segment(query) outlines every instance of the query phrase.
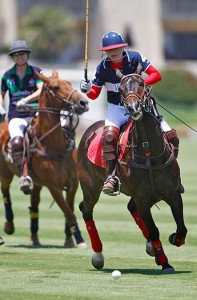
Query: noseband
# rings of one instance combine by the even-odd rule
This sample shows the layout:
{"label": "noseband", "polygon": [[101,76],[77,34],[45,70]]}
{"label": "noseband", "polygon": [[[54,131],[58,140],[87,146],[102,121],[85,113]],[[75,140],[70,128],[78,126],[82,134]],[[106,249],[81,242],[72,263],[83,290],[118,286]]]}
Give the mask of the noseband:
{"label": "noseband", "polygon": [[52,96],[54,98],[58,100],[61,104],[64,103],[71,105],[74,103],[71,103],[71,99],[73,99],[72,97],[75,92],[76,92],[78,91],[74,89],[72,90],[71,91],[68,96],[67,99],[63,98],[61,98],[54,93],[54,91],[52,91],[47,85],[46,88],[47,92],[49,92]]}

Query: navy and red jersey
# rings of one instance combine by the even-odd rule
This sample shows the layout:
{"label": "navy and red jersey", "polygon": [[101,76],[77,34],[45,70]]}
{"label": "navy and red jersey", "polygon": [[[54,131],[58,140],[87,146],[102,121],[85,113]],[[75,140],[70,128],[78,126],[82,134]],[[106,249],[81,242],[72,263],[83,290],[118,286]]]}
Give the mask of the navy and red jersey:
{"label": "navy and red jersey", "polygon": [[[15,64],[12,68],[5,72],[2,78],[0,91],[5,92],[9,91],[9,100],[8,119],[10,120],[13,118],[18,118],[16,117],[23,118],[28,116],[28,114],[27,113],[19,112],[16,110],[16,104],[19,100],[28,96],[29,95],[34,93],[37,89],[37,84],[42,81],[37,75],[34,71],[40,72],[38,73],[42,72],[40,68],[27,64],[27,66],[25,74],[23,78],[19,78],[17,74],[16,73],[16,66]],[[35,99],[34,102],[35,104]]]}
{"label": "navy and red jersey", "polygon": [[[107,98],[108,102],[118,105],[122,105],[120,98],[119,87],[121,79],[116,75],[116,70],[112,64],[112,62],[106,57],[97,67],[95,77],[92,82],[92,87],[90,93],[87,94],[88,97],[93,100],[97,98],[100,92],[103,85],[107,90]],[[153,84],[161,79],[160,77],[160,73],[151,65],[149,60],[141,55],[139,52],[131,51],[123,51],[123,61],[120,65],[120,68],[117,63],[117,67],[121,72],[124,76],[125,75],[131,74],[136,72],[139,62],[143,72],[147,73],[151,79],[147,84]]]}

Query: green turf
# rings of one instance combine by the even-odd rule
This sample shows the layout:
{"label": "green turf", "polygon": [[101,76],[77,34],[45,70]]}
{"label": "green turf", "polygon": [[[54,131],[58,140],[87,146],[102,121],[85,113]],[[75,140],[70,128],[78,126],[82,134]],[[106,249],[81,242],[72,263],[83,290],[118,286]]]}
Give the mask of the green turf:
{"label": "green turf", "polygon": [[[18,188],[18,179],[16,178],[12,184],[12,193],[16,232],[10,236],[5,235],[3,231],[4,217],[3,204],[1,211],[1,227],[0,234],[4,237],[6,244],[0,247],[0,299],[9,300],[54,300],[58,299],[81,300],[119,299],[123,300],[138,299],[181,299],[197,300],[197,241],[196,237],[197,227],[197,207],[196,196],[197,192],[196,171],[197,139],[181,139],[179,162],[181,167],[182,180],[187,193],[183,194],[185,219],[188,230],[188,237],[184,246],[177,248],[168,243],[168,236],[175,231],[175,225],[169,207],[164,203],[160,202],[158,206],[152,208],[153,215],[159,229],[164,248],[170,262],[177,271],[172,275],[160,275],[160,268],[155,264],[154,259],[145,254],[145,242],[137,227],[127,211],[126,206],[129,199],[123,195],[112,198],[102,195],[99,202],[95,208],[95,220],[103,243],[105,259],[105,265],[102,271],[95,270],[91,264],[92,249],[72,249],[68,250],[63,248],[64,238],[64,221],[63,216],[56,204],[49,208],[52,201],[50,194],[45,188],[42,192],[42,200],[40,206],[40,239],[42,244],[41,248],[32,249],[28,247],[29,231],[29,197],[22,195]],[[81,215],[78,209],[78,203],[83,199],[79,188],[76,199],[76,206],[75,210],[81,230],[85,239],[89,244],[89,241]],[[112,279],[111,273],[114,269],[118,269],[123,273],[119,280]]]}

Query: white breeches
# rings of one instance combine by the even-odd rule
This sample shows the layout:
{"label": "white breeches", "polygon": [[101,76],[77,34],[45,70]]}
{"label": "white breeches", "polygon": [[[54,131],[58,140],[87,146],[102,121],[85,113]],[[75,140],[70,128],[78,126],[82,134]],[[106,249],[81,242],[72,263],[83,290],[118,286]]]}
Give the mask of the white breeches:
{"label": "white breeches", "polygon": [[11,119],[11,120],[8,125],[8,129],[11,139],[12,139],[18,136],[23,137],[24,135],[25,128],[26,128],[30,120],[30,117],[25,117],[27,118],[15,118]]}
{"label": "white breeches", "polygon": [[[127,122],[128,122],[129,118],[129,114],[128,114],[126,110],[124,106],[115,105],[111,103],[108,103],[108,106],[105,119],[105,126],[114,126],[118,128],[119,128]],[[127,115],[125,115],[126,113],[127,113]]]}
{"label": "white breeches", "polygon": [[[111,103],[108,103],[108,106],[105,119],[105,126],[114,126],[120,129],[120,127],[126,123],[129,119],[129,115],[124,106],[115,105]],[[165,132],[167,132],[171,130],[171,128],[164,119],[163,117],[160,123],[161,129]]]}
{"label": "white breeches", "polygon": [[161,129],[165,132],[167,132],[173,130],[171,128],[164,119],[163,117],[162,120],[160,122]]}

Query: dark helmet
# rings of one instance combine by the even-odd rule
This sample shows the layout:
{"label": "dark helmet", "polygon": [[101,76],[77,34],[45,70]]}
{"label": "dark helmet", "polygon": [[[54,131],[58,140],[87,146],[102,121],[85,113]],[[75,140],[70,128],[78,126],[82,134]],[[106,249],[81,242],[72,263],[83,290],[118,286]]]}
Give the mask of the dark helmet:
{"label": "dark helmet", "polygon": [[24,52],[31,53],[31,52],[26,42],[22,40],[17,40],[15,41],[14,41],[11,45],[9,49],[11,51],[7,54],[10,56],[12,56],[14,53],[19,52]]}
{"label": "dark helmet", "polygon": [[117,32],[112,31],[107,33],[102,37],[102,48],[101,46],[100,51],[104,51],[118,48],[126,46],[128,46],[128,44],[126,43],[124,43],[124,41],[121,35]]}

